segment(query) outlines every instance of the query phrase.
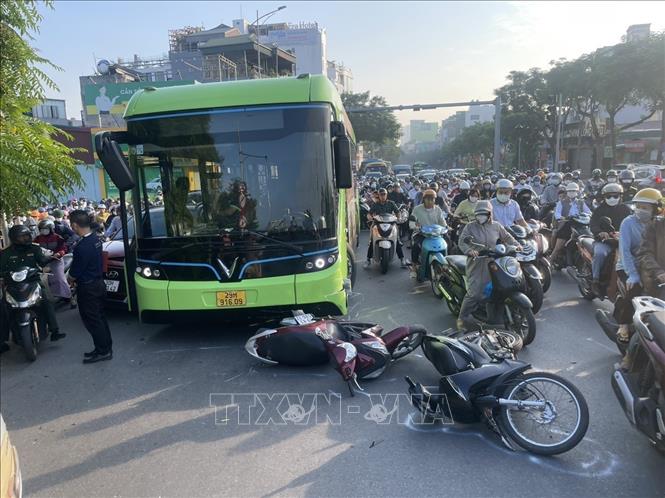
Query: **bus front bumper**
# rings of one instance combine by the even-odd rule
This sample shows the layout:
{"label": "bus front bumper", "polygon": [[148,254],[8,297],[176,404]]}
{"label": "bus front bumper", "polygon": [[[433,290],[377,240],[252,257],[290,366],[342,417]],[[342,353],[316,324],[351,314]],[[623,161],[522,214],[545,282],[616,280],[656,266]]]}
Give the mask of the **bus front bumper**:
{"label": "bus front bumper", "polygon": [[[347,311],[347,296],[343,286],[342,266],[339,262],[324,270],[310,273],[276,277],[248,279],[239,282],[223,283],[212,281],[176,281],[147,279],[137,274],[134,275],[136,285],[141,321],[149,323],[165,323],[180,319],[191,320],[199,317],[241,319],[250,316],[265,316],[282,317],[290,314],[292,310],[297,309],[320,316],[327,315],[344,315]],[[244,292],[245,304],[241,306],[218,306],[218,293],[233,292]]]}

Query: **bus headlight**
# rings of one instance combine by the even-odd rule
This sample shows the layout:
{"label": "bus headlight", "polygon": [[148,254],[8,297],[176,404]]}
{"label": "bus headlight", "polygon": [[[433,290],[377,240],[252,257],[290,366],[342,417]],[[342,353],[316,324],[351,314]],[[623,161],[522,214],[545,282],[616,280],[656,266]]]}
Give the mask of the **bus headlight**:
{"label": "bus headlight", "polygon": [[338,257],[338,252],[329,254],[325,254],[308,257],[304,260],[304,266],[305,270],[310,271],[317,271],[322,270],[333,265],[337,261]]}
{"label": "bus headlight", "polygon": [[165,278],[164,272],[157,267],[149,265],[144,266],[138,266],[136,269],[136,273],[145,278],[152,279],[161,279]]}

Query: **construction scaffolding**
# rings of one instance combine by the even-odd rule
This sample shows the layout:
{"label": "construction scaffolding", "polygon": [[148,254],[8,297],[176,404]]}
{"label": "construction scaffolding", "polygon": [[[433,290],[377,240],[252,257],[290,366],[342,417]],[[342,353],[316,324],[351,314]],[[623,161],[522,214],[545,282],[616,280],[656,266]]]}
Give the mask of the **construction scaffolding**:
{"label": "construction scaffolding", "polygon": [[168,31],[169,37],[169,51],[174,52],[194,51],[198,48],[187,42],[187,36],[203,31],[203,27],[187,26],[182,28],[170,30]]}
{"label": "construction scaffolding", "polygon": [[236,80],[238,79],[237,64],[223,55],[221,54],[205,55],[203,67],[204,80],[209,81],[223,81]]}

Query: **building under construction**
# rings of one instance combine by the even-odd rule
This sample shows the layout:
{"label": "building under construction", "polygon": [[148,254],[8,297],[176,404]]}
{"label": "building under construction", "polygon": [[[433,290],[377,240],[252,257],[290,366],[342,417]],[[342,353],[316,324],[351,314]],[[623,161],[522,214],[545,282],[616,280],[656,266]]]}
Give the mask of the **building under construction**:
{"label": "building under construction", "polygon": [[198,27],[188,27],[169,31],[169,58],[173,74],[183,79],[205,82],[285,76],[293,75],[296,58],[293,53],[279,48],[274,44],[268,45],[259,43],[255,34],[242,34],[238,28],[222,24],[206,31]]}

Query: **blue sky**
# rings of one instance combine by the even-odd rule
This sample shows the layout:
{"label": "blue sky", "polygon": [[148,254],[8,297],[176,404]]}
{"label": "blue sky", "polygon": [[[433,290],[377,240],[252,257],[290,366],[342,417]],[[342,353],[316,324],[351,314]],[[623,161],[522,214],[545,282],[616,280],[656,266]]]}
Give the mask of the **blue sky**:
{"label": "blue sky", "polygon": [[[275,2],[121,1],[62,1],[56,1],[55,10],[43,9],[44,21],[33,43],[42,54],[65,70],[53,76],[61,91],[59,98],[66,98],[69,117],[79,117],[81,108],[78,75],[92,74],[94,57],[107,58],[160,55],[168,51],[168,30],[188,25],[201,25],[208,28],[242,17],[249,19],[285,4],[287,8],[272,17],[273,22],[316,21],[328,31],[328,58],[345,63],[354,72],[354,91],[369,91],[386,97],[390,104],[426,103],[491,99],[495,88],[502,85],[509,70],[546,67],[551,60],[563,57],[572,58],[601,46],[618,43],[629,24],[652,23],[652,30],[665,30],[665,2],[298,2],[283,0]],[[440,120],[457,109],[398,113],[399,120],[405,124],[410,119]]]}

